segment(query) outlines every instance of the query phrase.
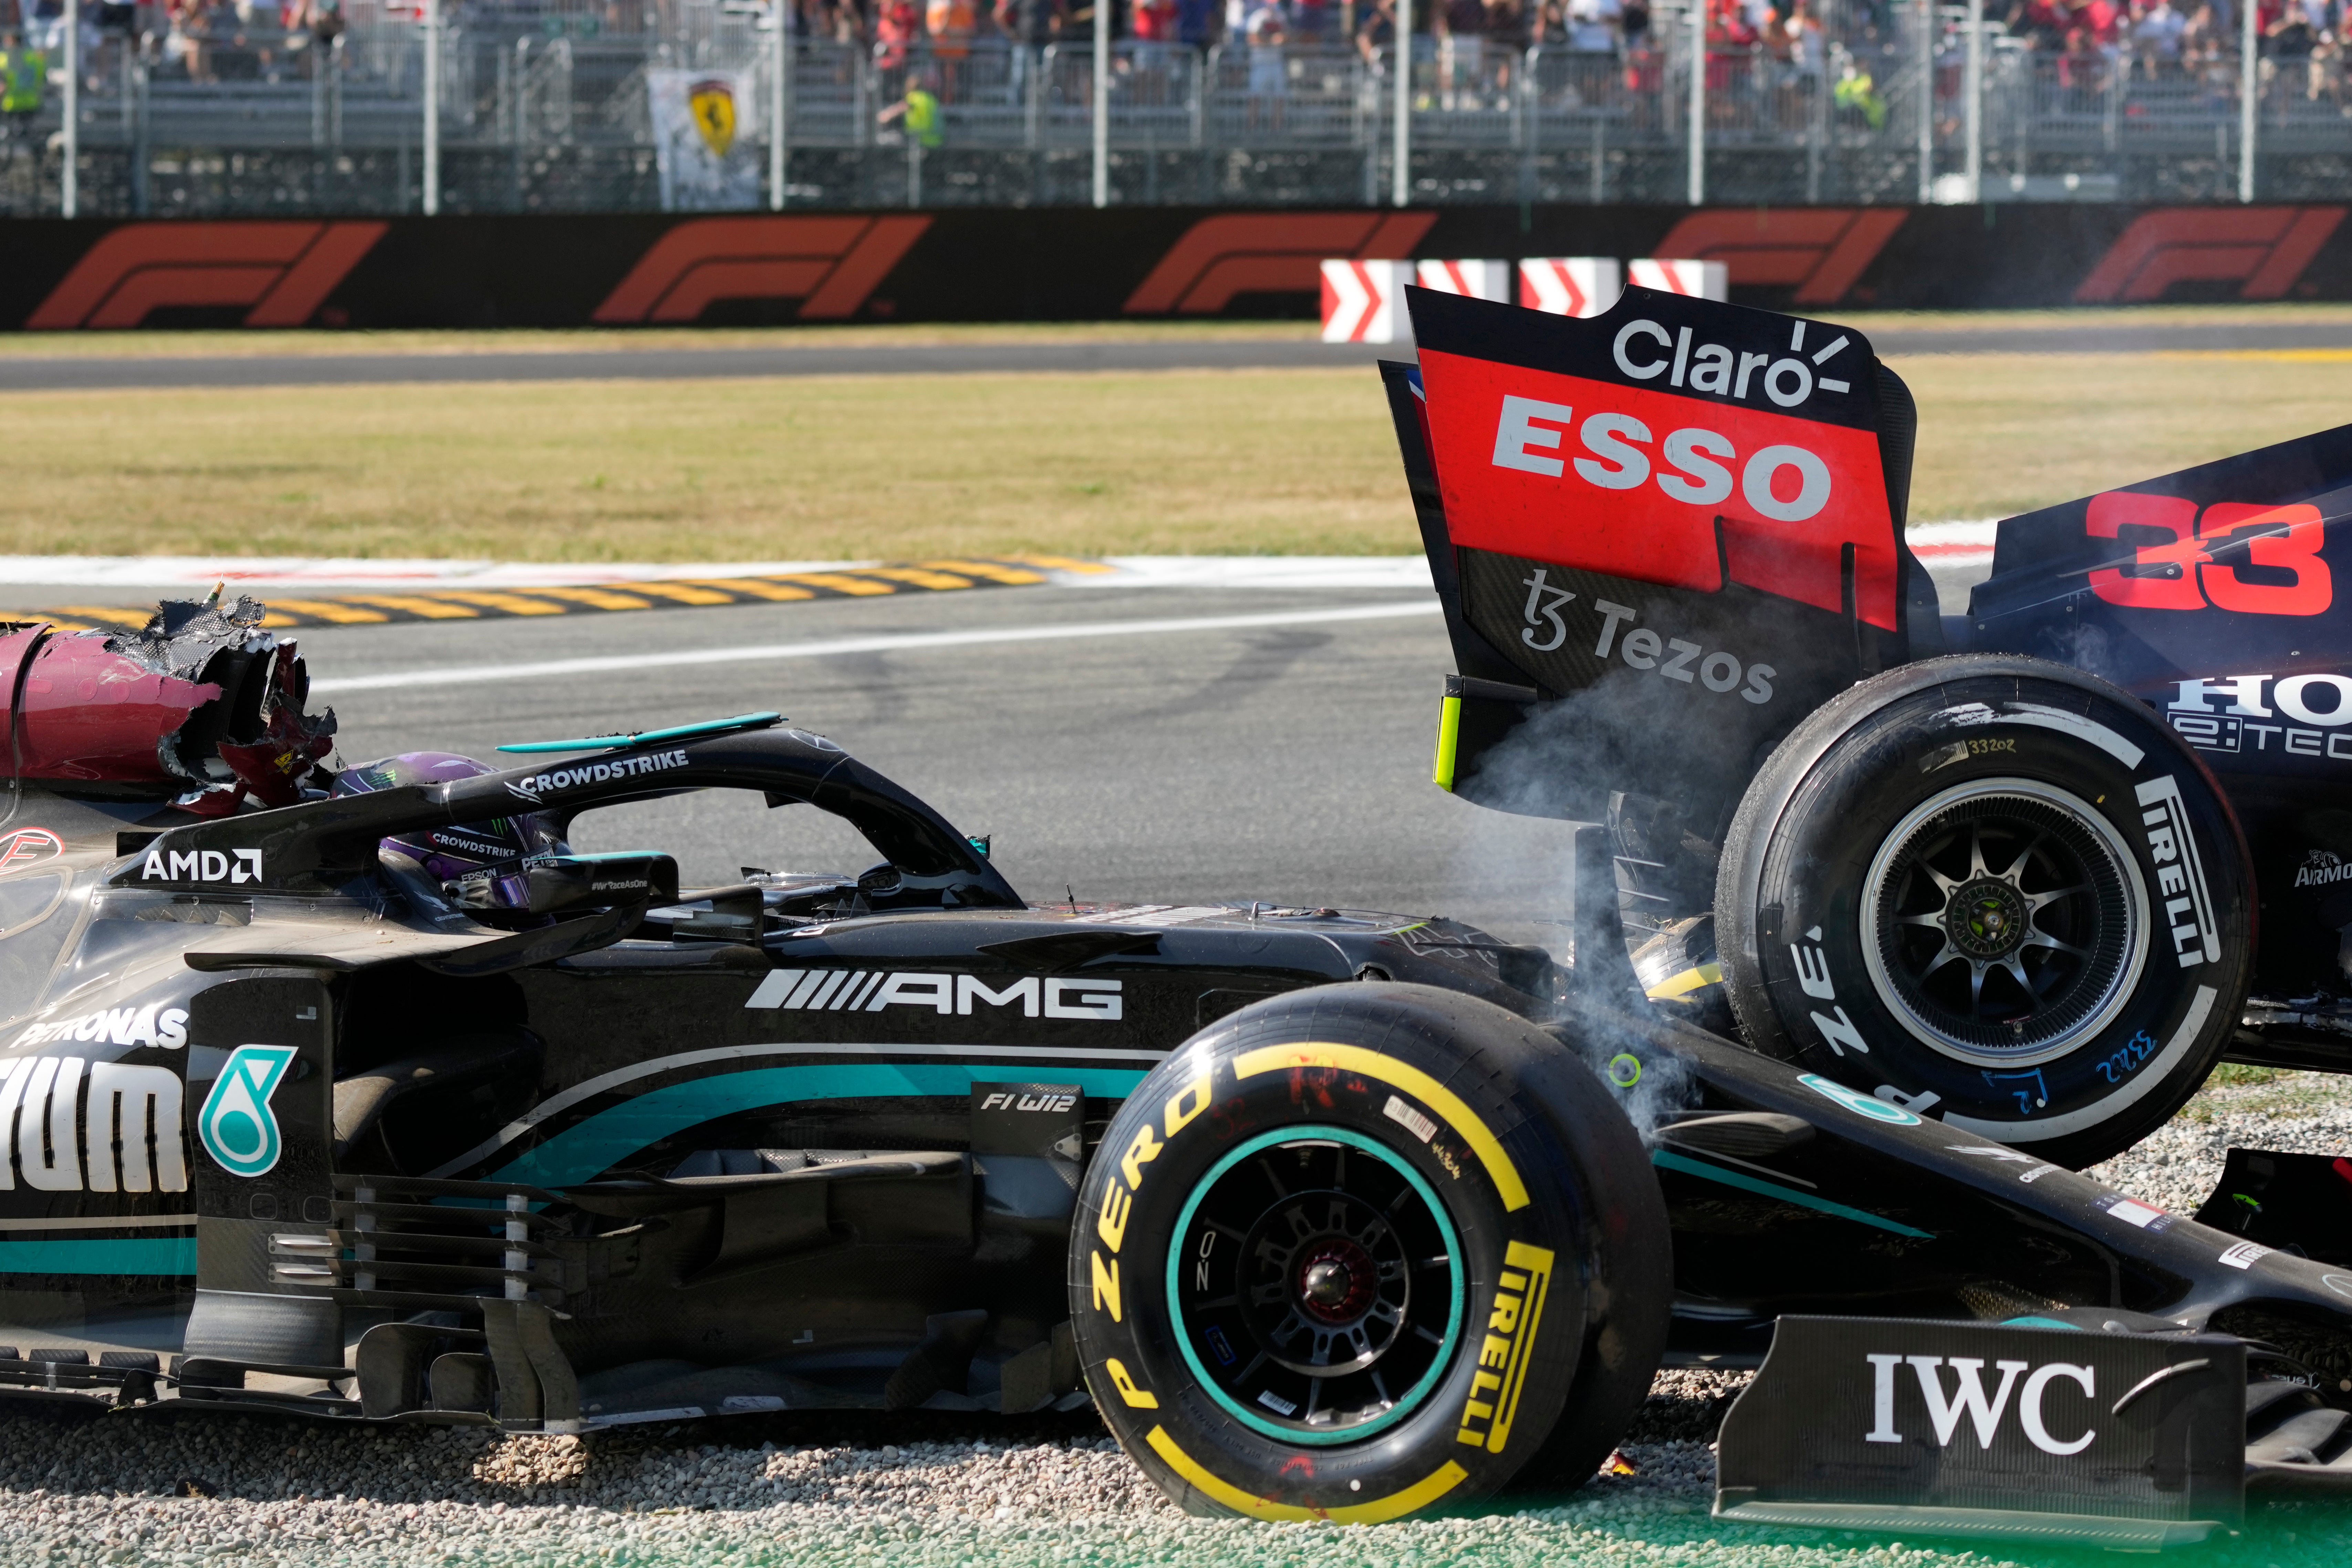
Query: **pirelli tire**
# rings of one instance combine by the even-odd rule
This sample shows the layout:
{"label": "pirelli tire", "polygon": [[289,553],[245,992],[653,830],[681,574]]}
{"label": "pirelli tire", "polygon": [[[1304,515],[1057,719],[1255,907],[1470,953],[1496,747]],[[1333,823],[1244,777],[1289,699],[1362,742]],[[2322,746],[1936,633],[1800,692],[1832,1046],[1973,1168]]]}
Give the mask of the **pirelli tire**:
{"label": "pirelli tire", "polygon": [[1807,718],[1771,755],[1746,792],[1727,836],[1717,890],[1717,931],[1728,1002],[1748,1045],[1853,1087],[2064,1165],[2080,1168],[2126,1148],[2168,1118],[2205,1079],[2231,1033],[2250,976],[2255,919],[2247,852],[2239,825],[2204,765],[2159,716],[2123,689],[2067,667],[2022,656],[1982,654],[1924,660],[1861,682]]}
{"label": "pirelli tire", "polygon": [[1670,1238],[1662,1198],[1639,1139],[1592,1072],[1559,1043],[1516,1016],[1478,999],[1419,985],[1366,983],[1319,987],[1253,1005],[1196,1036],[1146,1078],[1111,1122],[1081,1188],[1070,1257],[1075,1339],[1093,1398],[1124,1448],[1178,1503],[1195,1514],[1370,1523],[1469,1503],[1513,1481],[1570,1488],[1592,1476],[1646,1394],[1664,1344],[1672,1296]]}

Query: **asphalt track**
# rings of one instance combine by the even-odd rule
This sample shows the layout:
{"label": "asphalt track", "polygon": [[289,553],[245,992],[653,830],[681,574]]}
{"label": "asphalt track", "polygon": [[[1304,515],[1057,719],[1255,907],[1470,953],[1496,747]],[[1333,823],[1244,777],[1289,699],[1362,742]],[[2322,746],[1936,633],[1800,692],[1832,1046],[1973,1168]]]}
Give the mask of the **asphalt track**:
{"label": "asphalt track", "polygon": [[[1570,838],[1566,826],[1467,806],[1428,782],[1443,677],[1452,666],[1441,623],[1425,594],[1103,588],[633,613],[623,616],[307,629],[301,638],[321,703],[338,710],[340,754],[352,763],[411,749],[447,749],[495,760],[494,746],[776,708],[927,797],[965,833],[992,835],[995,863],[1032,902],[1113,897],[1179,903],[1234,900],[1454,914],[1517,939],[1557,940],[1570,907]],[[735,881],[740,868],[858,871],[878,858],[846,826],[803,805],[768,810],[758,796],[710,793],[588,814],[574,826],[577,847],[662,849],[677,855],[689,885]]]}
{"label": "asphalt track", "polygon": [[[0,392],[410,384],[785,377],[818,375],[1347,367],[1411,352],[1393,345],[1331,344],[1299,339],[1177,341],[560,351],[159,357],[0,357]],[[1872,334],[1876,352],[1890,359],[1929,353],[2108,353],[2352,349],[2352,322],[2140,323],[2094,326],[1891,329]]]}

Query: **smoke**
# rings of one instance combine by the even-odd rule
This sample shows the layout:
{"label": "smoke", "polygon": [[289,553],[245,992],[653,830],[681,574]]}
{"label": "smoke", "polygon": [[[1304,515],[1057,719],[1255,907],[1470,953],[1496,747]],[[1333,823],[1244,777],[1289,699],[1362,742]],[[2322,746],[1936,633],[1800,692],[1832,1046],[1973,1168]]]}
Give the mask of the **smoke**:
{"label": "smoke", "polygon": [[[1632,788],[1668,795],[1689,792],[1715,770],[1692,763],[1706,736],[1694,729],[1694,693],[1621,666],[1581,691],[1539,707],[1480,760],[1472,793],[1475,799],[1454,862],[1456,885],[1470,889],[1482,910],[1507,911],[1493,934],[1546,949],[1556,962],[1573,966],[1579,897],[1587,891],[1603,911],[1602,924],[1614,939],[1617,890],[1613,879],[1589,891],[1577,888],[1577,831],[1604,816],[1612,792]],[[1579,1008],[1560,1019],[1566,1037],[1647,1142],[1661,1120],[1693,1104],[1696,1084],[1687,1065],[1634,1015],[1610,1007]]]}

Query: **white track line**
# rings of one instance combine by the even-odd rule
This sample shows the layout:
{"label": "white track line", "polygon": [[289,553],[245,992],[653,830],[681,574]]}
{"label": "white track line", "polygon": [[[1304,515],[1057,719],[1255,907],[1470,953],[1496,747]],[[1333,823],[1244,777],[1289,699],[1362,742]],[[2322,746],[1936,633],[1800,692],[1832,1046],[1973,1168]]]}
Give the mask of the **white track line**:
{"label": "white track line", "polygon": [[1433,598],[1331,609],[1100,622],[918,634],[901,634],[677,651],[428,668],[313,680],[310,690],[321,694],[634,671],[655,668],[831,657],[854,654],[1143,635],[1160,635],[1366,620],[1437,614],[1441,605]]}

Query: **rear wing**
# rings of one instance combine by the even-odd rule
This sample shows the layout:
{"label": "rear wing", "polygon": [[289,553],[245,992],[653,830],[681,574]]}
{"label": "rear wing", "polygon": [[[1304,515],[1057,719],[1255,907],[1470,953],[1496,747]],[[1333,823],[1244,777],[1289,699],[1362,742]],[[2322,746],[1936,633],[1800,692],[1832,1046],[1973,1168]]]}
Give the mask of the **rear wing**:
{"label": "rear wing", "polygon": [[1597,819],[1614,792],[1672,795],[1691,809],[1687,821],[1727,821],[1745,782],[1770,747],[1818,704],[1859,679],[1912,657],[1915,627],[1929,651],[1940,647],[1933,585],[1902,541],[1916,418],[1908,391],[1851,328],[1633,288],[1604,315],[1584,321],[1409,289],[1420,363],[1381,366],[1417,515],[1456,660],[1442,709],[1435,782],[1477,803],[1525,814]]}

